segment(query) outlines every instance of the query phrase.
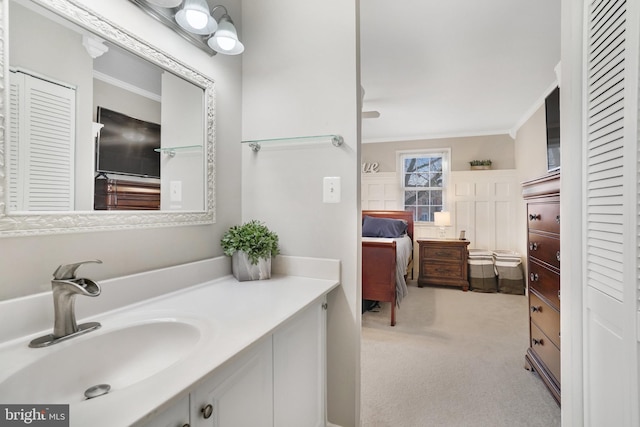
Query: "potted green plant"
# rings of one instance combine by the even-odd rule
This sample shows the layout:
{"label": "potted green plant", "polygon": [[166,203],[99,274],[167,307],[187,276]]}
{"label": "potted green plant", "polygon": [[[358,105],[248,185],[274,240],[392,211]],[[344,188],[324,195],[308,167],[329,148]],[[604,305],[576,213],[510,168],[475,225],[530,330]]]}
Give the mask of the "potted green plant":
{"label": "potted green plant", "polygon": [[473,170],[483,170],[491,169],[492,160],[473,160],[469,162],[470,164],[470,169]]}
{"label": "potted green plant", "polygon": [[241,225],[232,226],[222,237],[221,244],[225,255],[230,256],[232,260],[232,272],[235,278],[240,281],[269,279],[271,276],[271,259],[279,253],[278,238],[277,234],[271,231],[261,222],[257,220],[252,220]]}

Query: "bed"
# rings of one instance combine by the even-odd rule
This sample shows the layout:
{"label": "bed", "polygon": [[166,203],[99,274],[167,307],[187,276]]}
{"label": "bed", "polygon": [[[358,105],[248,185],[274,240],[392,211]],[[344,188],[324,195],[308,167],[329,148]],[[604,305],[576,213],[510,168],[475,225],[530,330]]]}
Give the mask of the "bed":
{"label": "bed", "polygon": [[[396,325],[395,310],[407,293],[406,279],[408,270],[412,263],[414,225],[413,220],[413,212],[408,211],[374,210],[363,210],[362,215],[363,226],[362,249],[362,300],[367,300],[391,303],[391,327]],[[401,222],[406,223],[406,233],[400,233]],[[399,234],[405,235],[399,238]]]}

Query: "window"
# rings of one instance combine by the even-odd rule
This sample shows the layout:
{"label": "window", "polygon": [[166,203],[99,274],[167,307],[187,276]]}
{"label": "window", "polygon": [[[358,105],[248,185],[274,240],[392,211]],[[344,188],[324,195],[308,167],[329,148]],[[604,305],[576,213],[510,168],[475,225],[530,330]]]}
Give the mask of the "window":
{"label": "window", "polygon": [[401,184],[403,192],[403,209],[409,211],[414,211],[414,221],[434,222],[434,212],[445,211],[445,200],[446,184],[449,170],[449,150],[430,150],[415,152],[399,152],[398,158],[400,163],[401,179]]}

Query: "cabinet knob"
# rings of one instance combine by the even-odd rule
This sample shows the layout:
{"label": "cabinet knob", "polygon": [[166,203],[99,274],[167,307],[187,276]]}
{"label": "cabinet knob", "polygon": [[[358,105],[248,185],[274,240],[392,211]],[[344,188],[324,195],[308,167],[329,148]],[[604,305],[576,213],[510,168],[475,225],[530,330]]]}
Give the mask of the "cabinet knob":
{"label": "cabinet knob", "polygon": [[542,311],[542,307],[540,306],[531,306],[530,308],[532,313],[536,312],[540,312]]}
{"label": "cabinet knob", "polygon": [[533,345],[537,346],[540,345],[540,346],[544,345],[544,343],[542,339],[538,339],[532,338],[532,341]]}
{"label": "cabinet knob", "polygon": [[538,248],[538,244],[535,242],[531,242],[529,245],[529,249],[532,251],[536,251]]}
{"label": "cabinet knob", "polygon": [[538,281],[539,277],[537,273],[530,273],[530,281],[533,282]]}
{"label": "cabinet knob", "polygon": [[213,406],[210,404],[208,404],[201,409],[201,410],[203,417],[203,418],[207,419],[211,417],[213,413]]}
{"label": "cabinet knob", "polygon": [[539,214],[529,214],[529,220],[532,221],[539,220],[541,219],[541,215]]}

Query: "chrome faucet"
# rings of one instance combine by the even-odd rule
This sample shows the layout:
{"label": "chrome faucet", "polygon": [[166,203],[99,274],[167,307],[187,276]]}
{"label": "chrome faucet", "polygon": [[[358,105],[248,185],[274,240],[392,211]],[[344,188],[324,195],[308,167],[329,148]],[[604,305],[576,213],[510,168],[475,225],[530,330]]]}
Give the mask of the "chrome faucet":
{"label": "chrome faucet", "polygon": [[101,294],[101,288],[95,281],[85,278],[76,278],[75,275],[77,269],[82,265],[88,263],[103,263],[99,260],[93,260],[65,265],[60,265],[53,274],[52,286],[54,305],[54,323],[53,334],[46,335],[33,340],[28,346],[36,348],[48,346],[59,342],[85,333],[96,329],[102,326],[97,322],[89,322],[77,326],[75,315],[75,295],[81,295],[95,297]]}

